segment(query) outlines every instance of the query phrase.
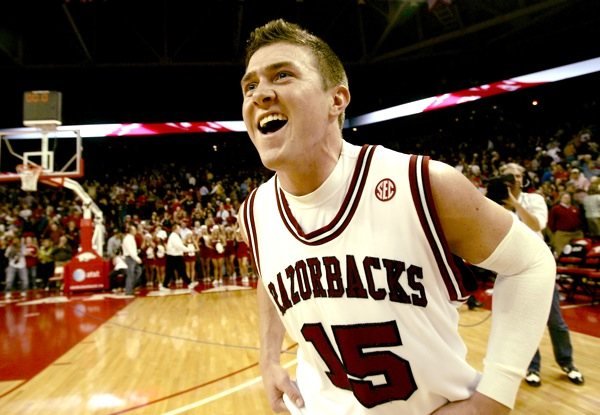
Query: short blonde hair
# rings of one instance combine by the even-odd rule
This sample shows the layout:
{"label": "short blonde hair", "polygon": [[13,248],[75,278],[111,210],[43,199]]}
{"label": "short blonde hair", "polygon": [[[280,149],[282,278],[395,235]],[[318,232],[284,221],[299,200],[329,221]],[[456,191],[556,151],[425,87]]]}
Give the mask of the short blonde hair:
{"label": "short blonde hair", "polygon": [[[246,44],[245,53],[245,62],[246,68],[254,53],[261,48],[272,44],[281,42],[299,46],[307,47],[315,57],[321,74],[324,89],[328,89],[334,86],[341,85],[348,87],[348,78],[340,58],[336,54],[325,41],[304,29],[298,25],[281,19],[277,19],[269,22],[264,25],[253,30]],[[345,114],[341,113],[338,119],[338,123],[341,129],[343,127]]]}
{"label": "short blonde hair", "polygon": [[513,172],[515,171],[521,174],[525,173],[525,168],[517,163],[511,162],[501,166],[499,170],[502,175],[506,174],[509,172]]}

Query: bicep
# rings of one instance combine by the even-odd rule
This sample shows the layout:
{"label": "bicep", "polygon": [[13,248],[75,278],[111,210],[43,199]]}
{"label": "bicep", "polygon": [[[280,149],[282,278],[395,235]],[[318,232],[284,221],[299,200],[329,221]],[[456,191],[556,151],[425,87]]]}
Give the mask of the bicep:
{"label": "bicep", "polygon": [[430,165],[430,174],[431,188],[438,216],[447,242],[452,253],[459,256],[472,263],[479,263],[490,255],[508,232],[512,223],[511,213],[501,206],[487,198],[465,177],[455,169],[444,163],[432,161]]}

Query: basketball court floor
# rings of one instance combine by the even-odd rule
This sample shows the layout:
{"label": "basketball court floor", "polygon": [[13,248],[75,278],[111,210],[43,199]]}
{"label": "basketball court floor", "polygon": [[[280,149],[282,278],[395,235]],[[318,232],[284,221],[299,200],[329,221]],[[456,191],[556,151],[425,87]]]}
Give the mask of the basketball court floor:
{"label": "basketball court floor", "polygon": [[[175,290],[168,294],[144,288],[134,299],[108,293],[80,293],[66,297],[42,291],[29,292],[27,297],[0,302],[0,415],[44,414],[60,415],[173,414],[250,415],[271,413],[264,396],[258,365],[259,345],[254,281],[243,286],[240,282],[216,288],[201,284],[193,291]],[[577,365],[585,375],[586,383],[580,387],[570,383],[554,362],[548,333],[542,340],[542,386],[534,389],[523,382],[514,414],[598,414],[600,407],[600,321],[600,305],[591,305],[583,298],[572,301],[563,305],[563,311],[570,327]],[[468,360],[480,370],[490,326],[490,296],[481,290],[478,294],[485,306],[471,311],[465,305],[460,309],[462,334],[469,348]],[[296,345],[289,338],[283,344],[282,363],[294,373]]]}

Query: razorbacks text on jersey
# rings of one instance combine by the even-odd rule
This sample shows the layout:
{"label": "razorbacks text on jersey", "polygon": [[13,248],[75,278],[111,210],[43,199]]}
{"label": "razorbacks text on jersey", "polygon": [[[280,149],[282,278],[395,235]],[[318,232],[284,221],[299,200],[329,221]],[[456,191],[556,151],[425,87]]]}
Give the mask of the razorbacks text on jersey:
{"label": "razorbacks text on jersey", "polygon": [[334,171],[321,187],[307,197],[294,198],[279,187],[276,175],[250,194],[242,206],[243,221],[255,266],[290,336],[299,343],[297,381],[305,403],[305,413],[314,414],[336,413],[353,414],[428,414],[446,402],[465,399],[472,394],[481,375],[465,361],[466,348],[457,331],[458,318],[457,305],[467,298],[456,263],[449,250],[440,228],[429,185],[428,158],[395,152],[380,146],[354,146],[344,141],[341,157]]}

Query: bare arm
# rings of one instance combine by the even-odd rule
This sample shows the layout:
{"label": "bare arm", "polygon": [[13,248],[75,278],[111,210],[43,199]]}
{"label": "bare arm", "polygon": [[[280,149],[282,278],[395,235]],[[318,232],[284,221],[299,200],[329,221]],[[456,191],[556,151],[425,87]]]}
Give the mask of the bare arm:
{"label": "bare arm", "polygon": [[450,166],[440,162],[430,161],[430,179],[435,204],[447,241],[452,252],[473,264],[480,262],[489,256],[508,232],[512,223],[511,214],[501,206],[482,195],[463,175]]}
{"label": "bare arm", "polygon": [[[283,412],[288,410],[283,401],[284,392],[299,408],[304,406],[301,395],[295,383],[291,380],[287,371],[280,364],[281,350],[286,331],[281,319],[262,282],[257,283],[257,296],[259,319],[259,332],[260,350],[259,365],[263,378],[263,382],[268,401],[274,412]],[[249,244],[243,221],[243,215],[238,215],[240,226],[241,235],[244,241]],[[240,207],[240,212],[244,211]]]}
{"label": "bare arm", "polygon": [[285,328],[263,285],[260,282],[257,286],[257,294],[259,317],[259,325],[260,353],[260,362],[261,366],[267,366],[271,364],[280,364],[280,359],[281,349],[285,335]]}
{"label": "bare arm", "polygon": [[257,289],[259,317],[260,353],[259,364],[268,401],[274,412],[283,412],[288,410],[283,401],[283,394],[285,393],[295,402],[298,407],[302,407],[303,404],[300,393],[295,384],[290,378],[288,373],[280,364],[281,348],[285,334],[285,329],[276,310],[265,289],[261,283],[259,283]]}
{"label": "bare arm", "polygon": [[493,316],[482,378],[475,394],[465,401],[449,404],[435,414],[459,414],[479,413],[506,414],[512,407],[525,370],[538,345],[547,321],[551,298],[554,287],[555,263],[551,253],[541,238],[504,208],[481,195],[462,174],[449,166],[433,162],[429,166],[434,199],[443,230],[452,252],[474,264],[498,273],[494,289]]}

